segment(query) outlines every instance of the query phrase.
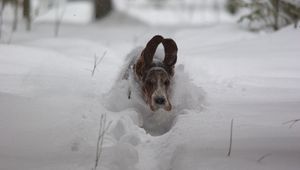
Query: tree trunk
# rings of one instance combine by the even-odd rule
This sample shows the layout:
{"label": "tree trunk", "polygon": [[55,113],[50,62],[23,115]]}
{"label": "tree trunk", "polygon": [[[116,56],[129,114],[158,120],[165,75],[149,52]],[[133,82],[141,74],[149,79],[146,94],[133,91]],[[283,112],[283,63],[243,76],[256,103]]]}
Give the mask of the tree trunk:
{"label": "tree trunk", "polygon": [[110,0],[94,0],[95,12],[95,19],[99,19],[107,15],[112,9],[112,1]]}
{"label": "tree trunk", "polygon": [[276,32],[279,28],[279,21],[278,23],[279,19],[279,2],[280,4],[279,0],[274,0],[274,7],[275,11],[274,18],[274,27],[273,27]]}
{"label": "tree trunk", "polygon": [[13,0],[14,10],[14,17],[12,30],[15,31],[17,30],[18,20],[18,4],[19,6],[18,0]]}
{"label": "tree trunk", "polygon": [[23,3],[23,16],[26,20],[26,28],[29,32],[31,29],[31,5],[30,0],[24,0]]}
{"label": "tree trunk", "polygon": [[3,18],[3,12],[5,3],[4,0],[3,0],[1,4],[0,15],[0,40],[2,36],[2,32]]}

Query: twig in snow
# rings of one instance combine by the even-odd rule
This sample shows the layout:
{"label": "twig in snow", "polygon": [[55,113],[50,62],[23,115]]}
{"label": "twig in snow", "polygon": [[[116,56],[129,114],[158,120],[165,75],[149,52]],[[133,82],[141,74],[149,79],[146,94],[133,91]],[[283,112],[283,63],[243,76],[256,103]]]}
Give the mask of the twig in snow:
{"label": "twig in snow", "polygon": [[293,119],[295,120],[291,120],[283,123],[285,125],[286,124],[290,124],[289,127],[290,128],[292,128],[296,122],[297,123],[299,120],[300,122],[300,119]]}
{"label": "twig in snow", "polygon": [[106,50],[102,55],[101,59],[100,57],[99,59],[95,53],[94,59],[94,63],[93,68],[91,72],[91,76],[93,77],[98,65],[103,59],[107,52]]}
{"label": "twig in snow", "polygon": [[227,156],[230,157],[232,148],[232,140],[233,126],[233,118],[231,121],[230,135],[230,139],[229,148]]}
{"label": "twig in snow", "polygon": [[260,158],[256,161],[260,163],[263,159],[267,157],[272,155],[273,154],[270,153],[266,154],[260,157]]}
{"label": "twig in snow", "polygon": [[100,158],[102,152],[102,148],[104,139],[104,136],[111,124],[111,122],[109,122],[106,126],[106,114],[102,114],[100,120],[100,125],[98,135],[96,151],[96,155],[94,168],[91,170],[96,170],[98,166]]}

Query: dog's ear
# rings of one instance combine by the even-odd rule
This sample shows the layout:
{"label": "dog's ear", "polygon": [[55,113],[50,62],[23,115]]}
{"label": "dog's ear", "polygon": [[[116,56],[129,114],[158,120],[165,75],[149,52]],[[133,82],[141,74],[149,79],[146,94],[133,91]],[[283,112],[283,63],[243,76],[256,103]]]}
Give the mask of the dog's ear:
{"label": "dog's ear", "polygon": [[144,63],[146,67],[150,65],[151,65],[151,64],[153,60],[154,55],[158,46],[164,39],[161,35],[155,35],[147,44],[142,53],[143,58],[145,63]]}
{"label": "dog's ear", "polygon": [[142,77],[143,73],[147,70],[152,63],[155,52],[158,46],[164,39],[161,35],[156,35],[147,43],[146,47],[143,50],[140,57],[135,66],[135,68],[136,72],[139,77]]}
{"label": "dog's ear", "polygon": [[166,65],[168,67],[173,67],[176,63],[177,59],[177,55],[178,49],[176,44],[174,40],[172,39],[164,39],[162,43],[163,43],[164,48],[165,52],[165,57],[163,61],[164,65]]}

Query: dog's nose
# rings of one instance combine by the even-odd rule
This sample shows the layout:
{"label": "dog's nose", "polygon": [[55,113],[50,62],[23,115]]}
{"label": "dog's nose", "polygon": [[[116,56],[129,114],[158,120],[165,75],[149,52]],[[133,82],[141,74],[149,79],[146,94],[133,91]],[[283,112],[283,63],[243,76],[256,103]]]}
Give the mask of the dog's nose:
{"label": "dog's nose", "polygon": [[163,105],[165,102],[165,98],[163,97],[156,97],[155,100],[156,103],[160,105]]}

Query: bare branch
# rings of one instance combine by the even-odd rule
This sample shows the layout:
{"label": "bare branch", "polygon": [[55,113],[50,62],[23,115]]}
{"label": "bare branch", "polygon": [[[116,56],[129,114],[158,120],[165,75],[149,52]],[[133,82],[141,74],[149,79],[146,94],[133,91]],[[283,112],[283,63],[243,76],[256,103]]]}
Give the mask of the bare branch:
{"label": "bare branch", "polygon": [[291,120],[283,123],[283,125],[290,124],[289,127],[290,128],[292,128],[299,120],[300,122],[300,119],[293,119],[295,120]]}
{"label": "bare branch", "polygon": [[273,155],[270,153],[268,153],[260,157],[260,158],[256,161],[260,163],[263,159],[267,157]]}
{"label": "bare branch", "polygon": [[233,118],[231,121],[230,135],[230,139],[229,148],[227,156],[230,157],[232,148],[232,141],[233,127]]}
{"label": "bare branch", "polygon": [[98,64],[102,61],[105,56],[107,52],[106,50],[102,55],[100,59],[99,59],[95,53],[94,57],[94,61],[93,68],[91,71],[91,76],[93,77],[97,68]]}

